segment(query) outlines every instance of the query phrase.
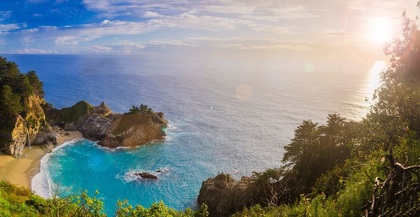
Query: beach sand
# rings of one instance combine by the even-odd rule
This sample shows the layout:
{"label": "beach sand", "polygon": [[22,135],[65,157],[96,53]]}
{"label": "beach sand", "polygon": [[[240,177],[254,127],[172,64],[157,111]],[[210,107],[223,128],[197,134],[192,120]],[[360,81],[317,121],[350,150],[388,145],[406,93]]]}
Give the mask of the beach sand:
{"label": "beach sand", "polygon": [[[49,148],[52,149],[52,147],[48,147],[44,145],[45,146],[32,146],[32,150],[28,147],[24,147],[23,153],[20,158],[15,158],[9,155],[3,154],[5,153],[0,153],[0,180],[4,180],[8,181],[13,184],[31,189],[31,181],[34,176],[40,172],[40,161],[43,156],[49,152]],[[71,140],[79,138],[83,138],[82,133],[75,131],[71,132],[67,132],[70,134],[68,136],[64,136],[57,138],[58,145],[60,145]]]}

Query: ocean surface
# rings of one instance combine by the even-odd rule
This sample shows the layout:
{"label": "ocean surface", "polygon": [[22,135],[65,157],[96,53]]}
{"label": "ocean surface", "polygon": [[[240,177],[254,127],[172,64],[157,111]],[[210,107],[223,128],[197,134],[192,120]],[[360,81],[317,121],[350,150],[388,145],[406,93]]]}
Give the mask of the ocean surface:
{"label": "ocean surface", "polygon": [[[3,55],[10,60],[16,62],[24,73],[34,69],[44,83],[45,99],[57,108],[68,107],[83,99],[94,105],[99,105],[103,100],[115,112],[126,112],[130,106],[143,103],[158,111],[163,111],[170,124],[165,142],[144,145],[137,148],[110,150],[99,147],[94,142],[83,139],[67,143],[42,159],[41,172],[33,183],[34,190],[42,195],[47,196],[59,189],[87,190],[90,195],[98,190],[107,210],[112,213],[118,200],[126,199],[132,204],[138,204],[148,207],[154,202],[164,201],[168,206],[178,209],[195,206],[201,183],[208,178],[223,172],[232,174],[236,178],[269,168],[281,166],[283,149],[294,135],[294,130],[303,120],[310,119],[324,124],[329,113],[339,113],[348,119],[359,120],[368,112],[374,90],[377,86],[382,62],[365,62],[327,61],[311,62],[303,61],[231,59],[152,58],[141,56],[37,55]],[[142,171],[155,172],[161,170],[158,181],[138,179],[132,173]]]}

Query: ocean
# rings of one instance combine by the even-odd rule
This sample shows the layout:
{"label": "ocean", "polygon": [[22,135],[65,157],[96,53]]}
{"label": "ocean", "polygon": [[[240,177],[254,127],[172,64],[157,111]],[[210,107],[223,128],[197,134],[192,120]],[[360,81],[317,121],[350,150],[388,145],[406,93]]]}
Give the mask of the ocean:
{"label": "ocean", "polygon": [[[374,89],[378,86],[379,73],[384,62],[319,61],[259,59],[233,59],[165,58],[138,56],[83,55],[4,55],[8,60],[16,62],[23,73],[34,69],[44,83],[45,99],[57,108],[68,107],[83,99],[94,105],[99,105],[103,100],[115,112],[125,112],[133,105],[146,104],[155,110],[164,112],[170,126],[167,131],[167,137],[164,142],[149,144],[132,149],[109,150],[97,146],[95,142],[82,139],[68,143],[42,158],[41,172],[32,188],[46,197],[58,189],[78,191],[86,189],[91,197],[97,189],[107,211],[111,214],[115,209],[116,201],[126,199],[131,203],[149,207],[152,203],[161,201],[175,209],[198,206],[196,201],[202,181],[223,172],[238,178],[251,175],[253,171],[262,171],[268,168],[281,166],[283,148],[293,137],[295,128],[304,120],[309,119],[324,124],[329,113],[338,113],[351,120],[361,120],[369,110]],[[158,181],[136,179],[133,172],[144,171],[154,172],[161,169]]]}

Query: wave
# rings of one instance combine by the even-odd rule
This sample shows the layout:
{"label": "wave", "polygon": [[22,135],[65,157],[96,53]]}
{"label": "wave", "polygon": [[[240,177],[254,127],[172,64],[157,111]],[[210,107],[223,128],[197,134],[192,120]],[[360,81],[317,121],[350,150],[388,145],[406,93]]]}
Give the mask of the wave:
{"label": "wave", "polygon": [[47,155],[43,156],[40,162],[40,172],[34,176],[31,182],[32,191],[36,194],[42,197],[47,199],[52,198],[52,180],[48,171],[48,162],[51,156],[58,150],[66,146],[73,145],[78,142],[84,139],[78,138],[62,144],[58,146],[51,150],[51,152],[46,154]]}

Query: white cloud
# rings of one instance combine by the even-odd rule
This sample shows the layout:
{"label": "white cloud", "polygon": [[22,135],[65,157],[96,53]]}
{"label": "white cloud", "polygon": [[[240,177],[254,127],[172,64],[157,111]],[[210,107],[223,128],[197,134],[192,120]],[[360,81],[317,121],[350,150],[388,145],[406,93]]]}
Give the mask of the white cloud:
{"label": "white cloud", "polygon": [[11,31],[16,30],[23,28],[27,27],[26,26],[26,24],[19,24],[14,23],[10,24],[0,24],[0,34],[2,34],[7,33]]}
{"label": "white cloud", "polygon": [[47,50],[37,49],[31,48],[33,49],[24,48],[26,49],[12,50],[12,53],[25,54],[56,54],[59,52],[55,51]]}
{"label": "white cloud", "polygon": [[145,14],[144,12],[142,17],[147,18],[154,18],[161,17],[161,16],[160,14],[156,12],[146,11]]}
{"label": "white cloud", "polygon": [[91,49],[95,52],[100,53],[104,52],[109,53],[112,49],[111,47],[103,46],[92,46]]}

